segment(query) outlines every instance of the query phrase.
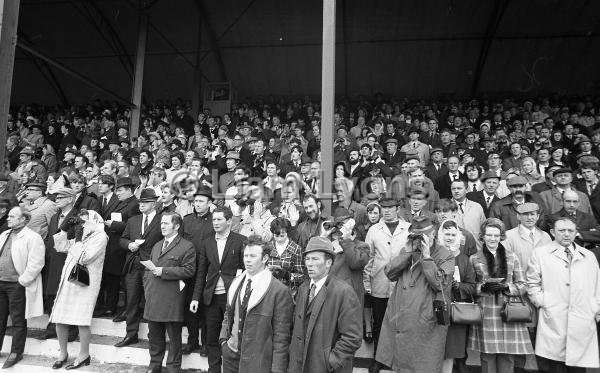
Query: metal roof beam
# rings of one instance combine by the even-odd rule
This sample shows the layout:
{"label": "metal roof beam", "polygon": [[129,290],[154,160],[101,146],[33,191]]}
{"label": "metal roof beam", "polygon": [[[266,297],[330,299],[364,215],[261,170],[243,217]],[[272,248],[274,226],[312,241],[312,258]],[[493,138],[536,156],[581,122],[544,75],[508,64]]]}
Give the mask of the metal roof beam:
{"label": "metal roof beam", "polygon": [[215,33],[214,28],[210,20],[210,16],[207,11],[203,0],[196,0],[195,3],[197,7],[200,17],[202,18],[205,25],[211,47],[211,48],[215,53],[221,81],[227,81],[227,76],[225,67],[220,47],[219,48],[218,40]]}

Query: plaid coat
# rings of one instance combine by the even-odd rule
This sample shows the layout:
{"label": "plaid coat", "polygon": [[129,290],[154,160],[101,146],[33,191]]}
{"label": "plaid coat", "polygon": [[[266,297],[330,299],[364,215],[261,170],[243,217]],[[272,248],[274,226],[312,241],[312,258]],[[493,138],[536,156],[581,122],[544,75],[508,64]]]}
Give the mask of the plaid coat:
{"label": "plaid coat", "polygon": [[[296,243],[291,240],[288,240],[288,244],[280,256],[275,246],[274,240],[271,243],[271,250],[267,264],[268,268],[273,272],[273,276],[283,283],[284,285],[288,286],[292,293],[292,295],[295,295],[298,287],[308,278],[302,256],[302,248]],[[283,270],[274,270],[274,268],[281,269]]]}
{"label": "plaid coat", "polygon": [[[533,349],[526,325],[522,323],[504,323],[499,315],[504,303],[509,297],[503,294],[496,295],[489,293],[481,292],[481,287],[487,279],[493,276],[488,273],[487,262],[482,250],[470,257],[476,276],[476,289],[478,297],[478,302],[482,307],[484,313],[483,324],[472,326],[469,338],[469,349],[491,354],[516,354],[520,355],[533,354]],[[525,294],[526,290],[524,274],[517,256],[506,249],[507,273],[505,281],[509,286],[509,295],[514,296]]]}

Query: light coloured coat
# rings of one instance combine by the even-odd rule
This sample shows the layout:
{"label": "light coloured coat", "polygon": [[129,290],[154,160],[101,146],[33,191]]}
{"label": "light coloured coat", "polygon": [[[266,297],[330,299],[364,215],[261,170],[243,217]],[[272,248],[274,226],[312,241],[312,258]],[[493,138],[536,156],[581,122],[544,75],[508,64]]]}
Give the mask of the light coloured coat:
{"label": "light coloured coat", "polygon": [[[25,289],[26,298],[25,317],[27,319],[43,315],[43,294],[42,279],[40,274],[45,262],[45,249],[43,241],[39,234],[27,227],[25,227],[12,238],[11,256],[15,269],[19,275],[18,281]],[[0,247],[3,247],[11,230],[0,233]]]}
{"label": "light coloured coat", "polygon": [[534,238],[532,240],[527,230],[521,225],[520,225],[512,229],[506,231],[506,238],[502,243],[505,248],[513,252],[518,258],[524,271],[526,270],[531,256],[533,252],[534,248],[552,243],[551,237],[547,233],[536,227],[534,227]]}
{"label": "light coloured coat", "polygon": [[527,274],[528,293],[530,299],[535,306],[540,308],[535,350],[536,355],[549,359],[564,362],[567,366],[594,368],[600,367],[598,343],[596,329],[596,321],[600,319],[600,272],[596,258],[593,253],[577,245],[570,266],[563,246],[555,242],[535,249],[529,263]]}
{"label": "light coloured coat", "polygon": [[458,226],[468,231],[474,236],[478,249],[481,249],[482,245],[480,237],[481,226],[486,219],[484,211],[480,204],[465,198],[463,205],[464,212],[461,212],[460,209],[457,210],[456,219]]}
{"label": "light coloured coat", "polygon": [[[60,252],[68,252],[62,271],[61,278],[56,297],[50,318],[50,322],[61,324],[87,326],[91,325],[92,317],[100,287],[108,237],[100,227],[93,231],[84,231],[83,241],[67,240],[66,232],[62,231],[53,236],[56,250]],[[88,269],[90,286],[81,286],[67,280],[78,261]]]}
{"label": "light coloured coat", "polygon": [[365,241],[370,246],[369,260],[364,270],[363,280],[366,292],[377,298],[389,298],[394,288],[395,282],[391,282],[386,275],[383,268],[395,257],[399,254],[401,249],[405,246],[409,234],[408,229],[410,223],[400,220],[395,230],[393,236],[386,223],[382,221],[373,225],[367,233]]}
{"label": "light coloured coat", "polygon": [[51,219],[58,211],[58,206],[52,201],[46,197],[42,197],[35,200],[31,205],[26,202],[21,203],[21,206],[31,213],[31,218],[27,225],[31,229],[39,234],[44,239],[46,239],[48,232],[48,226]]}

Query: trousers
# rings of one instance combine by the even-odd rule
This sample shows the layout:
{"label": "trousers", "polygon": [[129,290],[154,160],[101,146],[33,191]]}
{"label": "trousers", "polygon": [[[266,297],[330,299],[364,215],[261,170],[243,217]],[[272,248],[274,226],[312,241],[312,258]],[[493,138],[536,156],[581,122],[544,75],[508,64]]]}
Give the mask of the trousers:
{"label": "trousers", "polygon": [[160,322],[148,321],[149,334],[148,332],[149,342],[150,362],[149,369],[154,370],[159,370],[162,364],[166,348],[166,343],[165,332],[169,337],[169,347],[166,365],[168,372],[180,372],[182,359],[181,342],[181,338],[182,322]]}
{"label": "trousers", "polygon": [[1,350],[7,326],[8,316],[10,315],[12,322],[13,336],[11,348],[11,353],[23,354],[27,335],[27,322],[25,318],[26,299],[25,292],[25,288],[17,282],[10,282],[0,281],[0,350]]}

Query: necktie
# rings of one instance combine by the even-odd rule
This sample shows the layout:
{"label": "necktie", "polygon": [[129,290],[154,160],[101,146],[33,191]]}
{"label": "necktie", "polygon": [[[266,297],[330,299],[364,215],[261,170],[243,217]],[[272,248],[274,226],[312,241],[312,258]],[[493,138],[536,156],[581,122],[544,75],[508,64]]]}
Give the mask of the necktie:
{"label": "necktie", "polygon": [[148,225],[148,218],[144,213],[143,218],[143,223],[142,236],[147,231]]}
{"label": "necktie", "polygon": [[491,196],[488,196],[486,199],[486,203],[487,207],[489,207],[491,198]]}
{"label": "necktie", "polygon": [[572,254],[568,248],[565,248],[565,252],[569,263],[572,261],[573,257],[573,255]]}
{"label": "necktie", "polygon": [[596,185],[595,183],[591,183],[593,184],[589,184],[589,194],[591,195],[595,189]]}
{"label": "necktie", "polygon": [[315,296],[316,289],[316,285],[313,283],[310,288],[308,300],[309,305],[312,302]]}
{"label": "necktie", "polygon": [[[248,279],[243,299],[241,303],[241,307],[239,311],[240,318],[238,336],[240,340],[241,341],[247,310],[248,302],[252,291],[251,286],[252,280]],[[242,344],[238,344],[239,347]]]}
{"label": "necktie", "polygon": [[534,232],[532,232],[534,231],[530,232],[530,238],[532,242],[536,242],[534,240]]}
{"label": "necktie", "polygon": [[102,203],[102,209],[105,209],[106,208],[107,200],[106,202],[106,198],[104,195]]}
{"label": "necktie", "polygon": [[170,243],[166,240],[164,240],[163,247],[161,253],[164,253],[166,250],[169,244]]}
{"label": "necktie", "polygon": [[463,203],[458,203],[460,211],[464,214]]}
{"label": "necktie", "polygon": [[477,191],[476,186],[476,184],[473,184],[472,186],[472,190],[473,192]]}
{"label": "necktie", "polygon": [[415,143],[413,143],[413,148],[416,148],[417,146],[417,144]]}
{"label": "necktie", "polygon": [[452,176],[454,181],[458,180],[458,176],[455,174]]}

